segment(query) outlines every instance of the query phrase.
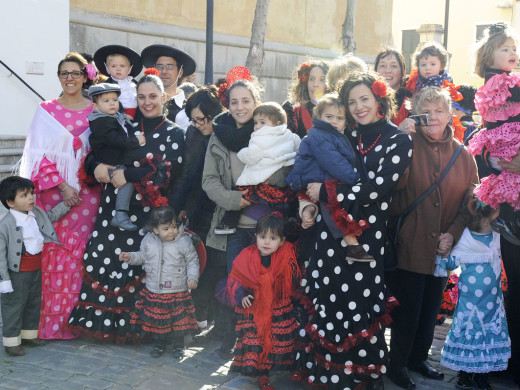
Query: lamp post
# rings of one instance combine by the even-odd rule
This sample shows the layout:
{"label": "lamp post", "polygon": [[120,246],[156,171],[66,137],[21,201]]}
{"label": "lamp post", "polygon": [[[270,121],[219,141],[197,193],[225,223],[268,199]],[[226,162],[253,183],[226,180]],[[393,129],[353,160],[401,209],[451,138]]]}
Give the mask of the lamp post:
{"label": "lamp post", "polygon": [[449,6],[450,2],[449,0],[445,0],[445,9],[444,28],[444,33],[443,44],[446,50],[447,50],[448,36],[449,13]]}
{"label": "lamp post", "polygon": [[213,84],[213,18],[214,0],[207,0],[206,26],[206,49],[205,72],[205,85]]}

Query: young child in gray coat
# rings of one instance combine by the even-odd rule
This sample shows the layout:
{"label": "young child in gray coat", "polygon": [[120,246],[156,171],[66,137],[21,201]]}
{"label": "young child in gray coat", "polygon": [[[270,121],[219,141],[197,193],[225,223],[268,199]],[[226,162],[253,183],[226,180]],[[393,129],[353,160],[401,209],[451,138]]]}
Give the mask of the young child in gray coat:
{"label": "young child in gray coat", "polygon": [[162,207],[152,210],[147,227],[148,232],[143,239],[138,252],[122,252],[119,257],[121,261],[125,261],[132,265],[143,265],[146,275],[146,287],[142,289],[138,298],[130,321],[141,333],[150,335],[157,341],[151,352],[151,356],[156,358],[162,356],[165,351],[168,340],[173,336],[174,346],[174,357],[182,357],[184,350],[184,336],[196,333],[198,329],[195,312],[190,290],[197,288],[199,275],[199,259],[190,235],[185,232],[173,209],[169,207]]}

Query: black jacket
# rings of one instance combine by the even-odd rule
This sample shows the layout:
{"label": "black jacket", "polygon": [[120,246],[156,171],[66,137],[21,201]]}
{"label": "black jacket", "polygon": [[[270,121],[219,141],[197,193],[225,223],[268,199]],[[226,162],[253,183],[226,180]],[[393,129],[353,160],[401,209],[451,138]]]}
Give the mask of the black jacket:
{"label": "black jacket", "polygon": [[92,133],[89,137],[89,141],[96,161],[111,165],[127,165],[131,162],[125,156],[125,152],[139,147],[139,143],[136,137],[132,134],[127,134],[117,120],[118,119],[108,116],[104,116],[89,122]]}

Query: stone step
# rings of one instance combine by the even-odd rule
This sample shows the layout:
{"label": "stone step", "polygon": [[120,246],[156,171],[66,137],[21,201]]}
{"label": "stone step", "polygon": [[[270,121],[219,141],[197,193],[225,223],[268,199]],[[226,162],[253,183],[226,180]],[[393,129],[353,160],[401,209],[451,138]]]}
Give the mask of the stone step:
{"label": "stone step", "polygon": [[0,148],[0,165],[15,164],[21,157],[23,152],[23,148]]}
{"label": "stone step", "polygon": [[[14,164],[0,164],[0,180],[13,175],[12,170]],[[1,155],[1,150],[0,153]]]}
{"label": "stone step", "polygon": [[4,135],[0,136],[0,149],[11,148],[24,148],[26,136],[15,135]]}

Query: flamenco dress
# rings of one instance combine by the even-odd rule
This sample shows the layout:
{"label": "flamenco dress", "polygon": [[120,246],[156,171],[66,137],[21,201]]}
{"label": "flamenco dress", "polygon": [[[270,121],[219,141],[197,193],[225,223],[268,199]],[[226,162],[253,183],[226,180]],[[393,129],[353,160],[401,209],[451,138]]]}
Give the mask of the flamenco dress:
{"label": "flamenco dress", "polygon": [[[468,151],[473,155],[479,154],[485,149],[493,160],[502,159],[509,162],[517,154],[520,148],[520,122],[517,116],[520,115],[520,102],[516,99],[512,100],[512,90],[520,88],[520,74],[502,72],[498,73],[489,72],[485,77],[491,76],[481,88],[475,93],[475,105],[485,122],[486,127],[472,137],[468,144]],[[493,208],[498,208],[501,203],[509,203],[516,211],[520,210],[520,175],[503,170],[499,175],[492,174],[482,180],[480,185],[474,192],[479,199]]]}

